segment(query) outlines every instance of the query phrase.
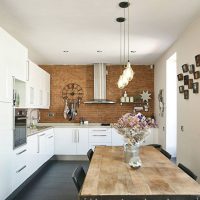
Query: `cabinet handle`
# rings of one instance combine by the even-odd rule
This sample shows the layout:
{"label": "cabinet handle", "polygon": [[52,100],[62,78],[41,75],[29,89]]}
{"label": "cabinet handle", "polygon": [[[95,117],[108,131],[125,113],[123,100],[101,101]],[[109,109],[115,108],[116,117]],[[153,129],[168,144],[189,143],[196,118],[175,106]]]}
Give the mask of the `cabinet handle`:
{"label": "cabinet handle", "polygon": [[98,130],[93,130],[91,131],[98,132],[100,131],[103,132],[108,131],[104,129],[100,129]]}
{"label": "cabinet handle", "polygon": [[75,143],[77,143],[77,128],[75,131]]}
{"label": "cabinet handle", "polygon": [[53,138],[53,136],[49,136],[48,138],[51,139],[49,138]]}
{"label": "cabinet handle", "polygon": [[106,135],[100,134],[102,135],[91,135],[94,136],[108,136]]}
{"label": "cabinet handle", "polygon": [[16,155],[19,155],[27,151],[25,148],[24,150],[23,150],[20,152],[16,153]]}
{"label": "cabinet handle", "polygon": [[45,135],[45,133],[44,133],[40,135],[38,136],[40,137]]}
{"label": "cabinet handle", "polygon": [[78,140],[77,142],[79,143],[79,130],[77,130],[77,134]]}
{"label": "cabinet handle", "polygon": [[18,173],[22,171],[22,170],[26,168],[26,165],[23,166],[23,167],[16,171],[16,173]]}

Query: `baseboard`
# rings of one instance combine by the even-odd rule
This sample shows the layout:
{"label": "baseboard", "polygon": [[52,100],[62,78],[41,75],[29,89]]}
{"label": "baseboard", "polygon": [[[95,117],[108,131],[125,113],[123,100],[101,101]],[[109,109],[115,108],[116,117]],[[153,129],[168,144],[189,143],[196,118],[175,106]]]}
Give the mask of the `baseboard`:
{"label": "baseboard", "polygon": [[53,159],[58,160],[74,161],[76,160],[77,161],[80,161],[78,160],[83,161],[88,161],[88,159],[86,155],[54,155]]}

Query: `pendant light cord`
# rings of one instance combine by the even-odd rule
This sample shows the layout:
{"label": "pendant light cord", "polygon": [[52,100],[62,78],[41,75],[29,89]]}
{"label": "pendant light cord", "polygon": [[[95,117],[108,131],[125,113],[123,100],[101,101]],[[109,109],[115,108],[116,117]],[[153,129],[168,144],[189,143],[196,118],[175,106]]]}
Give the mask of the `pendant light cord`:
{"label": "pendant light cord", "polygon": [[122,63],[122,25],[120,21],[120,66]]}
{"label": "pendant light cord", "polygon": [[[124,68],[125,66],[125,54],[126,44],[125,46],[126,38],[126,33],[125,24],[125,20],[124,22]],[[125,17],[125,7],[124,9],[124,19]]]}
{"label": "pendant light cord", "polygon": [[128,62],[129,60],[129,50],[130,52],[129,43],[129,33],[130,25],[129,21],[130,17],[129,14],[130,16],[129,11],[129,7],[130,5],[129,0],[128,1],[128,23],[127,21],[128,25],[128,55],[127,53],[128,57]]}

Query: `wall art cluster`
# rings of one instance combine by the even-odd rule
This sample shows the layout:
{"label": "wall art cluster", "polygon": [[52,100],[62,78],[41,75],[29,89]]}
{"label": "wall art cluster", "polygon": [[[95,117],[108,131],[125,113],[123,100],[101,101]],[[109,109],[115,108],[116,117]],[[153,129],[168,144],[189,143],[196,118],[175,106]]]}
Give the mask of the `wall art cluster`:
{"label": "wall art cluster", "polygon": [[200,54],[195,56],[195,60],[196,66],[194,64],[188,65],[190,64],[186,64],[182,65],[182,71],[184,72],[177,75],[178,81],[182,82],[184,83],[180,86],[179,87],[179,93],[185,94],[184,95],[184,99],[189,99],[189,94],[190,90],[195,94],[199,93],[199,84],[198,80],[200,77],[200,71],[197,70],[197,67],[200,67]]}

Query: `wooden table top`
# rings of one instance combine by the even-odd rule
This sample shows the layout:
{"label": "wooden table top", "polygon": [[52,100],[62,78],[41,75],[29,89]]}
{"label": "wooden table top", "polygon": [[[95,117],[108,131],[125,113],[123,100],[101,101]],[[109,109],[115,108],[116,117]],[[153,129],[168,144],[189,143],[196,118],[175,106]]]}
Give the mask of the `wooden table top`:
{"label": "wooden table top", "polygon": [[142,166],[140,168],[136,169],[131,168],[128,164],[123,161],[124,157],[123,152],[123,147],[118,147],[98,146],[96,148],[85,179],[80,195],[80,199],[89,199],[84,197],[95,197],[107,195],[108,196],[119,196],[128,195],[132,196],[157,195],[198,195],[200,198],[200,185],[180,169],[156,149],[153,147],[148,146],[140,147],[140,157],[142,162]]}

